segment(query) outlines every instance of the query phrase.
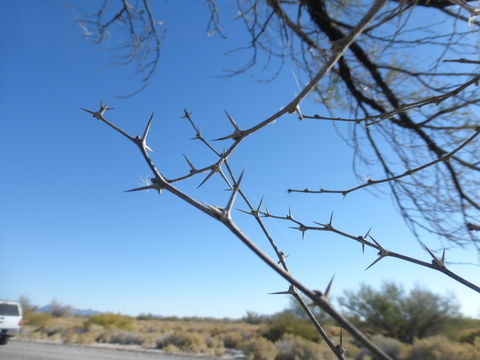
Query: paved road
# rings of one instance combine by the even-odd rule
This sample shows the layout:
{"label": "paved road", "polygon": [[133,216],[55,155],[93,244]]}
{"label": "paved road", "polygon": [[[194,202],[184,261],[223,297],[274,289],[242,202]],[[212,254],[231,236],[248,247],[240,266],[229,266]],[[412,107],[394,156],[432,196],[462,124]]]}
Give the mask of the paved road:
{"label": "paved road", "polygon": [[203,358],[166,355],[158,351],[151,351],[147,352],[122,350],[114,349],[68,345],[61,345],[20,341],[11,340],[8,344],[0,347],[0,359],[3,360],[155,360],[198,360]]}

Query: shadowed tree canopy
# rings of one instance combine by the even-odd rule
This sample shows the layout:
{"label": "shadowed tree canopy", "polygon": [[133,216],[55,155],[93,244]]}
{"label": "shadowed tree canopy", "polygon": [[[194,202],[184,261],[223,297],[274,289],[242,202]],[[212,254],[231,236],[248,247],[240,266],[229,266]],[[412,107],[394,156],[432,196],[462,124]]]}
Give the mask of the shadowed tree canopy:
{"label": "shadowed tree canopy", "polygon": [[[479,143],[476,137],[480,128],[477,113],[480,96],[477,84],[480,79],[478,72],[479,28],[476,18],[478,11],[467,1],[400,0],[387,2],[374,21],[351,45],[328,75],[317,84],[311,94],[319,103],[317,114],[303,114],[300,106],[296,111],[304,121],[331,121],[344,141],[354,149],[353,170],[359,183],[351,189],[324,189],[316,187],[322,179],[307,179],[303,189],[288,189],[297,196],[320,196],[324,193],[337,193],[341,196],[365,188],[372,191],[388,189],[399,211],[414,234],[419,237],[419,230],[426,230],[459,245],[473,244],[478,248],[476,233],[480,219],[480,196],[478,190],[480,179]],[[305,82],[309,81],[325,63],[331,53],[361,19],[370,2],[361,0],[237,0],[236,6],[250,39],[249,43],[237,46],[250,55],[243,66],[225,75],[234,76],[264,64],[265,57],[271,60],[265,72],[267,78],[282,71],[285,63],[295,63]],[[152,80],[159,61],[161,41],[165,24],[160,25],[161,15],[154,13],[148,0],[136,1],[113,0],[101,2],[99,7],[90,11],[79,9],[77,21],[87,35],[99,44],[110,36],[126,41],[118,50],[122,62],[136,65],[141,81],[140,91]],[[208,32],[224,36],[221,3],[213,0],[204,0],[211,16],[205,20]]]}

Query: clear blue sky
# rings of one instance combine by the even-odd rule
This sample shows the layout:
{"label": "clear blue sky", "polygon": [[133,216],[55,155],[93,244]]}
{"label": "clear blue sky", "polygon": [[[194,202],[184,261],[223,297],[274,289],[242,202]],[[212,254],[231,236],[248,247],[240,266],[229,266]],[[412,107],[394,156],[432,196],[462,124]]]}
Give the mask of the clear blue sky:
{"label": "clear blue sky", "polygon": [[[150,138],[157,167],[169,178],[189,171],[181,154],[186,153],[197,166],[207,165],[213,158],[200,144],[189,140],[194,134],[181,115],[186,107],[209,139],[224,136],[231,130],[223,112],[226,108],[243,128],[259,122],[286,104],[298,92],[294,67],[288,64],[274,82],[265,84],[252,80],[261,76],[259,70],[227,80],[214,77],[241,64],[243,54],[225,55],[246,41],[240,21],[232,22],[233,8],[225,7],[223,17],[227,39],[204,34],[209,14],[202,1],[161,1],[155,10],[168,28],[163,44],[159,69],[147,90],[127,100],[114,97],[136,89],[137,83],[131,79],[131,68],[105,66],[112,61],[107,51],[86,41],[64,1],[10,1],[0,14],[1,49],[0,68],[0,118],[2,169],[0,180],[0,298],[15,299],[23,294],[41,306],[54,299],[76,307],[133,314],[146,313],[186,316],[242,317],[247,310],[270,314],[288,307],[289,298],[266,293],[287,289],[287,285],[220,225],[169,194],[121,192],[140,185],[150,173],[134,146],[82,111],[80,107],[96,109],[101,98],[115,108],[107,118],[133,134],[139,134],[152,111],[156,114]],[[328,122],[299,122],[295,116],[286,116],[243,142],[231,159],[236,171],[246,168],[243,188],[254,202],[264,196],[269,211],[286,215],[289,207],[302,221],[327,221],[332,210],[338,227],[359,235],[373,227],[372,234],[389,249],[429,260],[399,217],[388,196],[373,196],[367,192],[357,192],[348,197],[287,195],[287,187],[321,186],[340,189],[357,183],[351,172],[351,150],[341,141]],[[304,240],[284,223],[266,221],[281,248],[287,255],[292,273],[314,289],[323,289],[335,272],[334,297],[342,294],[344,289],[356,289],[362,282],[378,286],[384,280],[396,280],[408,289],[417,284],[439,293],[455,293],[467,315],[479,316],[480,295],[433,271],[387,258],[368,271],[362,271],[377,255],[368,249],[363,256],[359,245],[334,235],[323,233],[307,233]],[[199,190],[195,190],[203,175],[179,186],[199,200],[223,206],[229,198],[220,179],[214,178]],[[269,255],[273,253],[247,215],[237,212],[233,218]],[[448,252],[451,261],[478,261],[473,250]],[[453,268],[472,281],[480,279],[479,267],[462,265]],[[307,99],[303,104],[304,113],[319,113],[323,108]],[[436,239],[425,237],[425,241],[437,249],[442,246]]]}

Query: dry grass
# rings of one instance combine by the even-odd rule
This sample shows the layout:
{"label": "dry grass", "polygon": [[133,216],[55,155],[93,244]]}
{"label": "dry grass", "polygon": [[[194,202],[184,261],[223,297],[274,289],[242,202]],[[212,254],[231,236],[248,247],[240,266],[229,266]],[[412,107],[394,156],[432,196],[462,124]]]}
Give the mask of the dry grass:
{"label": "dry grass", "polygon": [[172,354],[183,353],[192,353],[218,357],[222,357],[227,349],[244,349],[247,343],[252,339],[259,338],[265,329],[265,325],[259,324],[254,325],[241,322],[228,321],[182,320],[166,320],[149,318],[140,320],[116,314],[102,314],[89,317],[74,317],[56,318],[49,316],[32,316],[33,322],[27,322],[22,331],[22,337],[26,339],[55,341],[70,344],[87,344],[102,343],[128,345],[137,345],[147,348],[156,348]]}
{"label": "dry grass", "polygon": [[[192,353],[215,357],[221,357],[230,349],[242,350],[248,360],[328,360],[336,358],[323,342],[313,341],[298,334],[283,333],[279,339],[269,341],[265,336],[269,334],[274,323],[251,324],[239,321],[218,321],[202,319],[180,320],[168,320],[149,317],[141,320],[114,314],[104,314],[90,317],[55,317],[40,315],[31,316],[24,327],[22,337],[30,339],[54,341],[70,344],[87,344],[102,343],[140,346],[144,348],[159,349],[171,354]],[[417,340],[411,346],[376,334],[373,339],[380,347],[397,360],[480,360],[480,337],[477,331],[470,331],[456,337],[464,342],[449,338],[438,336]],[[370,354],[364,349],[358,348],[348,335],[344,333],[344,346],[347,351],[348,358],[358,360],[371,360]],[[327,330],[337,341],[340,334],[340,328],[330,325]]]}

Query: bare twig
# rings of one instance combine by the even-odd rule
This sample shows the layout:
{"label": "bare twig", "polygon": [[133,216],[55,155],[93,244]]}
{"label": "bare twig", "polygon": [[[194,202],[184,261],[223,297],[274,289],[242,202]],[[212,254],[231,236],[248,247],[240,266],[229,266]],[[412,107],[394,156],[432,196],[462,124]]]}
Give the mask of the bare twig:
{"label": "bare twig", "polygon": [[161,35],[157,28],[162,24],[155,19],[148,0],[142,0],[134,7],[126,0],[118,1],[122,5],[110,15],[108,9],[109,0],[105,0],[101,8],[92,14],[84,14],[81,10],[77,10],[77,22],[83,30],[86,37],[91,38],[96,44],[103,44],[109,39],[112,28],[118,25],[128,24],[124,27],[127,39],[121,41],[119,46],[113,48],[116,54],[117,62],[113,64],[126,65],[136,65],[135,76],[140,76],[140,87],[135,91],[119,97],[129,97],[137,94],[147,87],[157,68],[160,59]]}
{"label": "bare twig", "polygon": [[448,99],[458,95],[462,91],[473,84],[477,84],[480,80],[480,75],[476,75],[470,80],[460,85],[453,90],[441,95],[433,96],[408,104],[400,106],[391,111],[386,112],[361,118],[352,118],[330,117],[322,116],[317,114],[313,115],[307,115],[303,114],[303,118],[308,119],[318,119],[358,123],[365,122],[367,126],[371,126],[392,118],[397,115],[404,113],[410,110],[420,108],[429,104],[433,104],[437,105]]}
{"label": "bare twig", "polygon": [[480,131],[480,127],[476,127],[475,133],[468,138],[456,148],[447,154],[432,161],[415,168],[414,169],[410,169],[398,175],[392,176],[388,178],[377,180],[368,179],[366,183],[344,190],[328,190],[324,189],[314,190],[309,190],[308,188],[302,189],[288,189],[287,191],[290,193],[332,193],[341,194],[345,196],[351,192],[358,190],[362,188],[392,181],[395,181],[407,176],[410,176],[418,172],[443,161],[449,161],[453,156],[455,154],[471,142],[479,135]]}

